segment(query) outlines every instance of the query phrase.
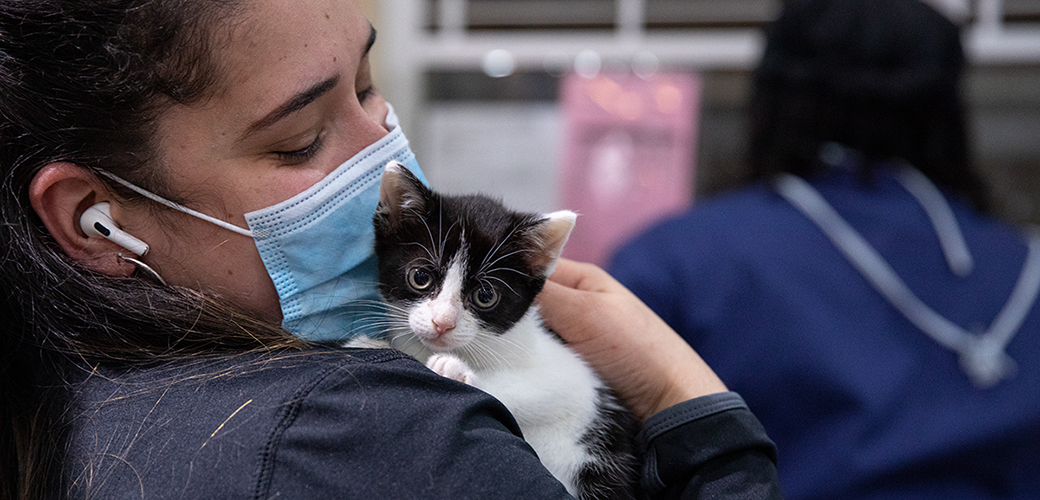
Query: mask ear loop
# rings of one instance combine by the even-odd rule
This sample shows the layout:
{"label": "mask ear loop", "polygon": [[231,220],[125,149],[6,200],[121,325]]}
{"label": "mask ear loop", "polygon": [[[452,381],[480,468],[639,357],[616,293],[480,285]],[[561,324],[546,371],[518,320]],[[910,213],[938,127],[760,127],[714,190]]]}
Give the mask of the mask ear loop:
{"label": "mask ear loop", "polygon": [[155,270],[143,262],[136,258],[124,256],[122,252],[118,252],[117,257],[132,264],[140,271],[153,281],[164,286],[169,286]]}
{"label": "mask ear loop", "polygon": [[129,182],[115,175],[103,170],[98,170],[97,172],[133,191],[149,199],[173,209],[206,221],[239,234],[252,238],[255,236],[251,230],[244,229],[232,224],[210,216],[184,206],[161,197]]}

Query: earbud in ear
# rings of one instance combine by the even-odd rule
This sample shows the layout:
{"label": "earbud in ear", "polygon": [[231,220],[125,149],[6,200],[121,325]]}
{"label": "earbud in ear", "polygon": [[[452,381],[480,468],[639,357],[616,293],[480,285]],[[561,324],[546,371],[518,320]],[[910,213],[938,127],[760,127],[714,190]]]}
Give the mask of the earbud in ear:
{"label": "earbud in ear", "polygon": [[83,213],[80,219],[80,227],[88,237],[103,237],[139,256],[143,256],[149,251],[149,246],[139,239],[119,229],[110,215],[110,204],[106,202],[101,202],[90,207]]}

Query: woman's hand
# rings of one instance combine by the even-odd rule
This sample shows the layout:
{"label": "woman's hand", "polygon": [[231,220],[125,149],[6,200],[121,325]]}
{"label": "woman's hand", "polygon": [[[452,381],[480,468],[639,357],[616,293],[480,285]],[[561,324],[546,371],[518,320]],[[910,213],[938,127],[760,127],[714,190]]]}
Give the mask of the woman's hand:
{"label": "woman's hand", "polygon": [[593,265],[560,259],[557,269],[550,278],[538,300],[546,324],[563,337],[611,386],[642,420],[670,406],[693,398],[727,390],[724,384],[683,339],[631,292],[601,269]]}

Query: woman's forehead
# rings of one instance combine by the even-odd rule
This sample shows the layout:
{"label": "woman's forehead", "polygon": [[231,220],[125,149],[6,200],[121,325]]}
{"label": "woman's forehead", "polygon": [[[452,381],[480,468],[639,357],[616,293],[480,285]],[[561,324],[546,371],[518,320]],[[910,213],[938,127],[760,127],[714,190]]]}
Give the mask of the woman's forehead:
{"label": "woman's forehead", "polygon": [[235,22],[230,23],[225,43],[219,44],[215,56],[220,82],[211,104],[229,121],[237,123],[253,123],[300,93],[320,82],[336,77],[347,82],[353,82],[355,75],[346,73],[357,69],[369,43],[372,27],[355,0],[252,0],[247,3]]}
{"label": "woman's forehead", "polygon": [[228,23],[223,43],[218,44],[216,54],[219,71],[224,72],[224,91],[232,91],[255,87],[265,95],[270,95],[295,81],[306,82],[320,81],[330,77],[330,68],[352,60],[359,61],[370,36],[371,27],[356,0],[249,0],[235,21]]}

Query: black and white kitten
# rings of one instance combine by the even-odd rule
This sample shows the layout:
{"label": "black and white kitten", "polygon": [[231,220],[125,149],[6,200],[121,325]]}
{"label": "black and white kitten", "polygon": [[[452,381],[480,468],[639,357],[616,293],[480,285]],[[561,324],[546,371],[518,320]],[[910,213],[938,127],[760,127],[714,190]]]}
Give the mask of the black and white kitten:
{"label": "black and white kitten", "polygon": [[552,271],[577,217],[568,210],[544,215],[517,213],[484,196],[444,196],[431,191],[406,169],[391,163],[383,176],[378,208],[374,220],[381,292],[389,306],[391,345],[416,357],[436,372],[479,388],[499,399],[514,415],[525,437],[550,472],[565,485],[570,493],[582,499],[634,498],[638,478],[632,440],[639,424],[592,369],[542,323],[534,300]]}

